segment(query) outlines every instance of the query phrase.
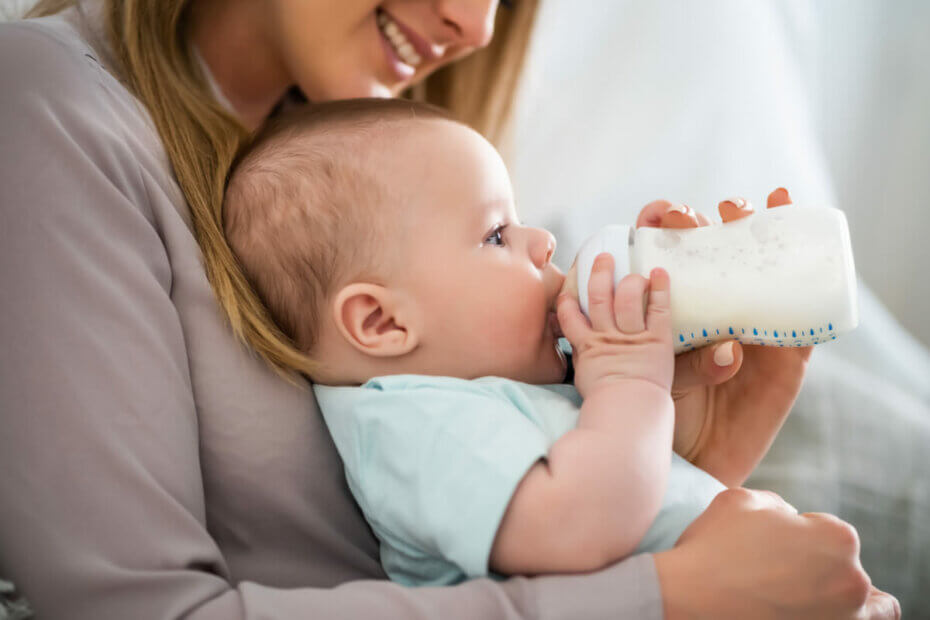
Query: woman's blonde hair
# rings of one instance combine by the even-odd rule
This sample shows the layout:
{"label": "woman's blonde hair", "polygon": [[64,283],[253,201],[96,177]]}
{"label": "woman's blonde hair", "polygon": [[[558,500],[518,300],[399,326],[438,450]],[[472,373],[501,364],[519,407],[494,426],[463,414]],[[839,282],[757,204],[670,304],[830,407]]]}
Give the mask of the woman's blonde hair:
{"label": "woman's blonde hair", "polygon": [[[214,99],[189,45],[186,16],[191,0],[105,0],[107,37],[125,84],[148,108],[190,209],[195,236],[202,250],[207,276],[235,334],[279,372],[311,374],[316,366],[276,325],[250,285],[223,234],[222,200],[227,174],[238,151],[250,138],[245,128]],[[537,0],[515,0],[512,7],[497,11],[494,38],[489,46],[440,70],[406,93],[411,97],[439,105],[499,145],[503,137],[536,12]],[[76,4],[78,0],[39,0],[26,17],[51,15]]]}

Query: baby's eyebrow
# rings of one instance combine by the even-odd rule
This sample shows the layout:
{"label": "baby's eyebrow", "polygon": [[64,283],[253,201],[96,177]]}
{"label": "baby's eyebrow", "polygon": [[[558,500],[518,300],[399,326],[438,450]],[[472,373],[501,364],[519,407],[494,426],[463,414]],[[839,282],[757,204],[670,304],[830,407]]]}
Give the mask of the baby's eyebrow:
{"label": "baby's eyebrow", "polygon": [[495,226],[505,226],[509,225],[522,226],[522,221],[516,215],[511,198],[496,198],[479,203],[478,207],[473,211],[476,223],[480,222],[481,227],[487,227],[493,218]]}
{"label": "baby's eyebrow", "polygon": [[514,223],[518,226],[522,226],[523,224],[519,217],[514,214],[513,218],[509,217],[512,211],[512,199],[508,198],[497,198],[480,203],[478,211],[484,218],[488,213],[500,212],[500,216],[495,219],[503,223]]}

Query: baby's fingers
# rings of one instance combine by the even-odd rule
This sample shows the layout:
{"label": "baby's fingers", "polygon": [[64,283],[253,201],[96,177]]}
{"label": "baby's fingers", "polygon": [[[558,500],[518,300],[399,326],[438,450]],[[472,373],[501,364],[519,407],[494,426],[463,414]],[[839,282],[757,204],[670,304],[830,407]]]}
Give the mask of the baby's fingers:
{"label": "baby's fingers", "polygon": [[671,330],[670,293],[670,278],[667,272],[662,268],[654,268],[650,274],[650,283],[646,316],[646,326],[649,331],[661,333]]}
{"label": "baby's fingers", "polygon": [[637,334],[646,330],[644,317],[646,290],[649,283],[647,279],[638,274],[627,274],[617,285],[615,291],[614,308],[616,324],[620,332],[630,334]]}
{"label": "baby's fingers", "polygon": [[573,346],[578,346],[584,339],[585,334],[590,330],[590,324],[581,311],[578,301],[575,297],[568,293],[561,293],[558,298],[556,310],[560,328],[563,334]]}
{"label": "baby's fingers", "polygon": [[613,309],[613,298],[614,260],[612,255],[608,253],[601,253],[596,257],[592,267],[588,285],[588,315],[590,323],[594,330],[602,332],[615,330],[615,325]]}

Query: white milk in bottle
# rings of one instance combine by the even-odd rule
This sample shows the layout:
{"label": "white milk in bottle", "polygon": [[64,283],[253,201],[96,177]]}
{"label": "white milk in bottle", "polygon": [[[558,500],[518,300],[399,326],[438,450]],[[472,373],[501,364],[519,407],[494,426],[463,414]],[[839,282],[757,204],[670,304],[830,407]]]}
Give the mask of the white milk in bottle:
{"label": "white milk in bottle", "polygon": [[580,305],[586,315],[588,310],[588,283],[594,258],[602,252],[612,253],[615,263],[614,284],[631,272],[648,277],[654,267],[664,268],[670,276],[674,347],[676,354],[725,339],[738,339],[741,343],[774,346],[805,346],[830,341],[858,325],[856,278],[847,222],[843,213],[835,208],[786,205],[754,213],[734,221],[687,229],[620,226],[608,226],[591,237],[579,252],[575,264]]}

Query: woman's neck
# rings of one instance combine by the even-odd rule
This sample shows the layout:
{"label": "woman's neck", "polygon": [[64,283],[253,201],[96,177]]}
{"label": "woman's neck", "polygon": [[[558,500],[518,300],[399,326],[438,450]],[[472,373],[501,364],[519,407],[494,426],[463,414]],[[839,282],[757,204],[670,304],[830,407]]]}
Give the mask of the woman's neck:
{"label": "woman's neck", "polygon": [[193,0],[190,9],[190,30],[191,42],[200,54],[216,83],[240,120],[249,129],[255,129],[262,123],[293,82],[278,52],[266,36],[267,29],[263,28],[267,15],[266,3],[252,0]]}

